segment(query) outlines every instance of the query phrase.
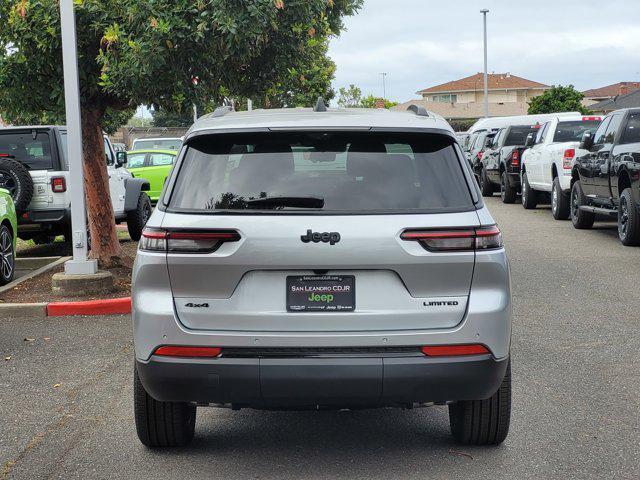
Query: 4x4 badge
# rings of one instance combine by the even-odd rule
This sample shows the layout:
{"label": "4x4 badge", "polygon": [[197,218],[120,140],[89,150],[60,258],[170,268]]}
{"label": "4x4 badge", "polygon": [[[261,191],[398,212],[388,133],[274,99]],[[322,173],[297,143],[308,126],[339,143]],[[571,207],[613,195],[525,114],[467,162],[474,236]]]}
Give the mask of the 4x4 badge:
{"label": "4x4 badge", "polygon": [[341,237],[338,232],[325,232],[321,233],[317,232],[312,232],[312,230],[308,229],[306,234],[300,237],[303,243],[307,243],[311,242],[318,243],[320,242],[329,243],[333,245],[340,241]]}
{"label": "4x4 badge", "polygon": [[207,303],[200,303],[202,304],[192,303],[191,302],[185,304],[185,307],[194,308],[209,308],[209,304]]}

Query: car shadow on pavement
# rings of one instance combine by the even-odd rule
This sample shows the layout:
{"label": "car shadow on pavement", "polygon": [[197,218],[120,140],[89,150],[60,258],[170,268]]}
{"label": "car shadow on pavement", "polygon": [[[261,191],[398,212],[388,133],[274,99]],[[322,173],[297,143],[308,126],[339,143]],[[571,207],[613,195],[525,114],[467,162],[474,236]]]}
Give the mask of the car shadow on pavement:
{"label": "car shadow on pavement", "polygon": [[185,449],[157,451],[146,451],[155,457],[154,462],[164,460],[171,464],[187,458],[191,469],[201,468],[213,461],[217,464],[235,465],[234,478],[314,478],[318,476],[329,478],[390,478],[411,477],[430,464],[436,470],[453,466],[473,468],[475,456],[502,456],[507,450],[502,447],[492,448],[466,447],[455,444],[450,436],[446,406],[411,410],[386,409],[353,411],[287,412],[259,412],[248,410],[233,412],[199,408],[196,435],[192,444]]}

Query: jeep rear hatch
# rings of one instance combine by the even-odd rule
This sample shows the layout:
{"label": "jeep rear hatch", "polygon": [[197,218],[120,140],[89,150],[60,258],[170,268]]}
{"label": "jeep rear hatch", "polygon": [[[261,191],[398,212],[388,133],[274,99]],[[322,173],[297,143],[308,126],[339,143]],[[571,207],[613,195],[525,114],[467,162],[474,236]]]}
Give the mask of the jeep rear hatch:
{"label": "jeep rear hatch", "polygon": [[[191,329],[250,331],[362,331],[449,328],[458,324],[464,316],[474,268],[475,247],[449,250],[430,249],[424,242],[401,236],[406,231],[450,232],[462,231],[474,233],[480,222],[451,136],[442,133],[343,132],[275,132],[204,136],[189,144],[168,200],[162,229],[148,232],[143,244],[166,251],[169,273],[177,313],[182,324]],[[287,293],[293,281],[306,288],[304,277],[310,277],[312,287],[319,276],[328,276],[344,283],[327,287],[342,288],[355,279],[354,310],[345,311],[291,311]],[[328,302],[328,298],[310,293],[308,299]]]}

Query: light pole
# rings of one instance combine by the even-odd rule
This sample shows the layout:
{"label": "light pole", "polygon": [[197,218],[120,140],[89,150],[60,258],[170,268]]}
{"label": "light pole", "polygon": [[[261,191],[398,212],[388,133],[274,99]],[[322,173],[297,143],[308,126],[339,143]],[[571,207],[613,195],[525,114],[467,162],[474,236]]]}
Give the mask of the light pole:
{"label": "light pole", "polygon": [[487,13],[489,13],[489,9],[484,9],[480,11],[483,15],[484,35],[484,114],[485,118],[489,118],[488,88],[488,73],[487,32]]}
{"label": "light pole", "polygon": [[383,99],[386,100],[386,80],[387,72],[381,72],[380,75],[382,76],[383,92]]}
{"label": "light pole", "polygon": [[82,138],[81,127],[80,98],[77,53],[75,18],[73,0],[60,0],[60,7],[62,42],[66,120],[67,124],[69,175],[69,187],[71,206],[71,222],[73,258],[65,263],[65,273],[70,275],[77,274],[82,275],[95,274],[97,270],[97,261],[87,259],[87,230],[84,185]]}

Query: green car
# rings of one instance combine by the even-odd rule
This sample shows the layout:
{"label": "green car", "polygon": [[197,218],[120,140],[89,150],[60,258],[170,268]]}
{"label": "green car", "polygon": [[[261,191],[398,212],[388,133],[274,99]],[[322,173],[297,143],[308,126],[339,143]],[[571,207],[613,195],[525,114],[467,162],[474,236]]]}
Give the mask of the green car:
{"label": "green car", "polygon": [[165,182],[173,166],[178,152],[171,150],[135,150],[127,153],[127,169],[134,177],[141,178],[148,180],[150,184],[150,190],[147,192],[152,202],[157,202]]}
{"label": "green car", "polygon": [[13,279],[15,267],[15,256],[17,236],[17,220],[15,207],[9,191],[0,187],[0,286],[8,284]]}

